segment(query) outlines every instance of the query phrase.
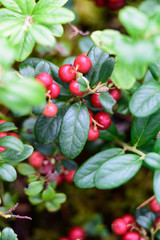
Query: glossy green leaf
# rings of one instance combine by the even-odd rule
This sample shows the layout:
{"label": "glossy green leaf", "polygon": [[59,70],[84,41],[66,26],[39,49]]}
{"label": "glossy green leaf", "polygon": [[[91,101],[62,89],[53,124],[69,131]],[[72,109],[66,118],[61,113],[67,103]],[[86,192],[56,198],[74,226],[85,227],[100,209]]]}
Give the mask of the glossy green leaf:
{"label": "glossy green leaf", "polygon": [[34,79],[35,75],[35,71],[33,67],[29,64],[22,64],[24,63],[20,64],[19,69],[20,74],[25,77],[33,77]]}
{"label": "glossy green leaf", "polygon": [[36,65],[35,69],[36,75],[40,75],[38,74],[45,72],[49,74],[51,74],[51,68],[49,64],[50,63],[48,63],[45,61],[41,61]]}
{"label": "glossy green leaf", "polygon": [[116,126],[112,123],[110,127],[108,129],[104,130],[100,130],[100,134],[99,138],[106,141],[110,141],[115,140],[118,136],[119,138],[119,136]]}
{"label": "glossy green leaf", "polygon": [[149,23],[149,19],[148,19],[147,15],[146,15],[142,12],[134,7],[128,6],[126,7],[125,7],[121,10],[120,10],[119,14],[119,18],[121,22],[128,32],[128,33],[134,37],[142,36],[146,31]]}
{"label": "glossy green leaf", "polygon": [[114,67],[114,60],[113,58],[109,58],[101,65],[98,77],[99,82],[105,82],[103,83],[107,82],[107,81],[111,75],[113,71]]}
{"label": "glossy green leaf", "polygon": [[144,84],[135,92],[131,98],[129,106],[130,106],[131,113],[137,117],[145,117],[150,115],[157,111],[160,107],[160,84],[157,82],[148,82]]}
{"label": "glossy green leaf", "polygon": [[122,154],[122,149],[118,148],[114,148],[112,149],[106,150],[97,154],[90,158],[80,166],[80,167],[76,172],[74,176],[74,182],[77,187],[82,188],[90,188],[95,187],[95,185],[94,178],[96,173],[102,164],[109,161],[111,159],[118,155]]}
{"label": "glossy green leaf", "polygon": [[117,87],[121,89],[121,88],[124,89],[128,89],[132,88],[136,80],[136,79],[132,72],[118,59],[117,58],[117,62],[115,64],[114,70],[111,76],[112,81],[114,82]]}
{"label": "glossy green leaf", "polygon": [[160,170],[160,155],[156,153],[152,152],[151,152],[147,154],[146,155],[145,160],[144,160],[146,164],[152,168]]}
{"label": "glossy green leaf", "polygon": [[16,180],[17,176],[16,169],[15,171],[14,167],[8,164],[2,163],[0,163],[0,178],[5,181],[10,182],[12,182]]}
{"label": "glossy green leaf", "polygon": [[25,32],[25,34],[22,41],[21,42],[16,48],[16,60],[20,62],[25,60],[31,53],[35,44],[35,41],[32,36],[30,32]]}
{"label": "glossy green leaf", "polygon": [[52,200],[54,198],[55,194],[55,192],[53,188],[49,186],[48,187],[48,188],[43,191],[42,196],[43,201],[45,201]]}
{"label": "glossy green leaf", "polygon": [[94,180],[96,187],[100,189],[112,189],[120,186],[125,183],[133,177],[134,177],[139,170],[142,164],[142,161],[138,155],[132,154],[124,154],[115,157],[109,160],[100,166],[95,175]]}
{"label": "glossy green leaf", "polygon": [[10,122],[5,122],[1,124],[0,125],[0,132],[8,131],[12,130],[16,130],[17,128],[14,123]]}
{"label": "glossy green leaf", "polygon": [[114,42],[116,38],[120,35],[120,32],[115,30],[105,30],[101,31],[96,31],[91,34],[91,37],[93,41],[94,41],[97,46],[98,47],[103,51],[113,55],[117,53],[115,49],[115,47]]}
{"label": "glossy green leaf", "polygon": [[0,139],[0,146],[6,147],[7,148],[12,149],[19,152],[23,152],[24,150],[24,146],[22,142],[17,137],[11,136],[7,136]]}
{"label": "glossy green leaf", "polygon": [[159,154],[160,154],[160,137],[158,137],[155,143],[153,148],[153,152],[155,152]]}
{"label": "glossy green leaf", "polygon": [[101,49],[95,46],[93,46],[90,50],[88,54],[88,57],[91,59],[92,63],[92,67],[90,71],[86,74],[85,75],[86,78],[90,81],[90,85],[91,87],[95,85],[98,81],[99,83],[99,72],[103,63],[107,61],[109,59],[109,55],[108,53],[104,53]]}
{"label": "glossy green leaf", "polygon": [[35,13],[39,10],[45,8],[47,6],[52,8],[53,7],[61,7],[69,0],[42,0],[38,1],[38,2],[34,8],[34,13]]}
{"label": "glossy green leaf", "polygon": [[154,63],[149,66],[149,69],[151,73],[154,78],[154,79],[159,80],[160,76],[160,62],[156,62],[158,63]]}
{"label": "glossy green leaf", "polygon": [[144,228],[148,230],[150,230],[151,226],[152,228],[153,222],[146,216],[139,216],[136,220],[137,223]]}
{"label": "glossy green leaf", "polygon": [[37,10],[34,14],[32,19],[39,23],[47,25],[60,24],[62,24],[70,22],[74,20],[74,16],[73,12],[67,9],[63,8],[54,8],[46,7],[41,10]]}
{"label": "glossy green leaf", "polygon": [[56,151],[56,147],[52,144],[49,144],[45,145],[47,144],[42,144],[38,142],[34,141],[33,144],[34,149],[47,156],[49,156],[54,155],[52,154]]}
{"label": "glossy green leaf", "polygon": [[56,42],[54,36],[53,36],[51,31],[46,27],[39,24],[32,24],[30,30],[32,36],[36,42],[44,46],[52,46],[52,47],[54,46]]}
{"label": "glossy green leaf", "polygon": [[25,194],[29,195],[27,196],[32,196],[36,195],[42,191],[43,187],[43,182],[39,181],[35,181],[35,182],[30,183],[27,189],[26,187],[24,190]]}
{"label": "glossy green leaf", "polygon": [[0,153],[0,159],[6,162],[11,162],[9,163],[15,162],[19,162],[24,160],[28,158],[33,152],[33,147],[29,145],[24,145],[24,151],[22,152],[18,152],[10,149],[6,149],[6,150]]}
{"label": "glossy green leaf", "polygon": [[84,92],[88,90],[87,78],[86,81],[84,77],[80,77],[77,79],[77,83],[78,81],[80,91],[84,91]]}
{"label": "glossy green leaf", "polygon": [[35,126],[35,134],[37,139],[40,143],[47,144],[51,143],[57,138],[59,134],[62,121],[64,115],[66,111],[66,109],[61,109],[63,110],[59,110],[57,114],[53,117],[52,118],[48,118],[43,115],[40,116],[37,120]]}
{"label": "glossy green leaf", "polygon": [[89,127],[89,115],[87,107],[82,103],[74,103],[69,109],[64,116],[60,132],[59,139],[60,148],[63,155],[67,158],[72,159],[79,155],[80,153],[83,149],[88,137]]}
{"label": "glossy green leaf", "polygon": [[19,173],[25,176],[27,176],[35,173],[35,169],[30,165],[26,163],[20,163],[19,165],[18,163],[17,169]]}
{"label": "glossy green leaf", "polygon": [[111,95],[107,92],[102,92],[99,98],[99,100],[101,103],[105,111],[112,114],[113,113],[112,109],[116,102]]}
{"label": "glossy green leaf", "polygon": [[1,240],[18,240],[17,236],[14,232],[12,228],[7,227],[3,229],[1,233]]}
{"label": "glossy green leaf", "polygon": [[131,136],[132,144],[137,144],[135,145],[139,146],[143,145],[153,139],[157,134],[160,130],[159,120],[160,116],[160,111],[159,111],[154,114],[148,117],[142,118],[133,118],[133,120],[131,130]]}
{"label": "glossy green leaf", "polygon": [[160,206],[160,170],[156,170],[154,174],[153,183],[153,188],[156,198],[156,199]]}

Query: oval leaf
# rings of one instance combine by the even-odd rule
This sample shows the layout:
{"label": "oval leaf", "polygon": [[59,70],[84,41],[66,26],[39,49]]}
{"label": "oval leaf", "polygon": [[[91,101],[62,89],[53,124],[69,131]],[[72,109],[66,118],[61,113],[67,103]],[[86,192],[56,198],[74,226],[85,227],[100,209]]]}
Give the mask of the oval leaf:
{"label": "oval leaf", "polygon": [[17,237],[17,236],[14,232],[12,228],[7,227],[3,229],[1,235],[1,240],[18,240]]}
{"label": "oval leaf", "polygon": [[121,155],[113,158],[101,165],[101,166],[96,173],[94,180],[95,182],[96,187],[100,189],[112,189],[118,187],[126,182],[132,178],[139,170],[142,164],[142,161],[138,155],[134,154],[124,154],[126,155]]}
{"label": "oval leaf", "polygon": [[43,187],[43,183],[40,181],[36,181],[31,183],[30,183],[28,187],[29,188],[24,189],[25,193],[30,196],[32,196],[36,195],[42,191]]}
{"label": "oval leaf", "polygon": [[4,180],[4,181],[11,182],[15,181],[17,177],[17,175],[16,171],[13,166],[12,166],[8,164],[0,164],[0,178]]}
{"label": "oval leaf", "polygon": [[0,146],[6,147],[10,149],[12,149],[19,152],[23,152],[24,150],[24,146],[22,142],[16,137],[11,136],[7,136],[0,139]]}
{"label": "oval leaf", "polygon": [[89,115],[87,107],[82,103],[74,103],[69,109],[65,115],[63,119],[59,137],[59,141],[62,154],[67,158],[71,158],[72,159],[79,155],[81,152],[86,142],[88,137],[89,127]]}
{"label": "oval leaf", "polygon": [[156,199],[160,206],[160,170],[156,170],[154,174],[153,183],[153,188],[156,198]]}

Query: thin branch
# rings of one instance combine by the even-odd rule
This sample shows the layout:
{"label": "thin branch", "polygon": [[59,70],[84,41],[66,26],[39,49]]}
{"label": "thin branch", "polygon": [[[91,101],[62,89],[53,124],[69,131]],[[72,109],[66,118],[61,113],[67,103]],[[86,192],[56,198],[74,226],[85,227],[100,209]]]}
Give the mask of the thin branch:
{"label": "thin branch", "polygon": [[155,196],[154,194],[153,196],[148,199],[145,201],[140,205],[136,208],[137,210],[143,207],[149,203],[153,200],[154,200]]}
{"label": "thin branch", "polygon": [[90,34],[90,32],[89,31],[85,32],[82,31],[75,26],[70,23],[67,24],[70,26],[72,32],[69,37],[69,38],[73,38],[73,37],[78,35],[79,34],[82,36],[86,36]]}
{"label": "thin branch", "polygon": [[16,209],[18,207],[19,203],[16,203],[14,207],[10,209],[6,212],[4,214],[6,215],[10,213]]}
{"label": "thin branch", "polygon": [[27,216],[14,215],[10,215],[11,218],[15,218],[24,219],[32,220],[32,218]]}

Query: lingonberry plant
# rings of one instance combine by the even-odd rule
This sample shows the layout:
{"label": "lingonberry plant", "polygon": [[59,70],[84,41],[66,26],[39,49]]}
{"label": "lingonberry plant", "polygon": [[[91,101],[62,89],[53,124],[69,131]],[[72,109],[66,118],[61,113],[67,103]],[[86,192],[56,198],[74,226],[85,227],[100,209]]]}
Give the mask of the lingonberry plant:
{"label": "lingonberry plant", "polygon": [[[74,184],[79,188],[114,189],[124,184],[136,175],[142,166],[153,173],[153,187],[154,195],[150,201],[150,212],[143,208],[134,215],[126,214],[113,221],[112,229],[115,234],[122,235],[122,240],[160,239],[159,229],[160,195],[160,126],[159,122],[160,112],[160,66],[159,62],[160,54],[160,25],[159,21],[160,7],[159,1],[155,0],[152,9],[152,13],[148,12],[150,0],[143,2],[138,9],[128,6],[121,9],[118,16],[126,34],[122,34],[116,30],[108,30],[96,31],[91,34],[90,45],[85,52],[77,54],[76,57],[66,58],[64,63],[58,64],[55,59],[48,60],[34,57],[26,58],[31,54],[36,43],[48,47],[54,48],[56,41],[55,37],[61,37],[63,33],[62,24],[75,20],[73,12],[63,7],[68,0],[8,0],[0,0],[1,5],[0,12],[0,100],[8,115],[1,113],[0,126],[0,178],[3,186],[3,181],[14,182],[17,177],[17,170],[23,180],[24,193],[28,196],[29,202],[42,210],[46,209],[51,212],[55,212],[61,209],[61,204],[65,202],[67,198],[65,193],[58,191],[63,183],[69,186]],[[68,236],[60,239],[77,240],[87,240],[87,234],[83,227],[75,226],[69,230]],[[97,5],[105,5],[112,10],[117,10],[126,5],[124,1],[110,0],[106,1],[96,1]],[[120,131],[116,120],[117,116],[121,116],[129,122],[127,130]],[[1,239],[6,240],[10,235],[13,240],[18,239],[11,228],[2,230]],[[100,143],[101,147],[92,154],[89,158],[85,152],[88,145],[95,146]],[[76,159],[80,154],[87,156],[81,165],[76,163]],[[4,218],[14,217],[17,215],[8,215],[7,209],[0,214]],[[71,29],[82,35],[86,35],[70,23]],[[17,117],[20,121],[18,130],[12,120]],[[2,193],[1,199],[4,206],[6,206],[5,199]],[[103,225],[99,220],[98,225]],[[16,61],[13,70],[12,65]],[[10,212],[16,208],[10,208]]]}

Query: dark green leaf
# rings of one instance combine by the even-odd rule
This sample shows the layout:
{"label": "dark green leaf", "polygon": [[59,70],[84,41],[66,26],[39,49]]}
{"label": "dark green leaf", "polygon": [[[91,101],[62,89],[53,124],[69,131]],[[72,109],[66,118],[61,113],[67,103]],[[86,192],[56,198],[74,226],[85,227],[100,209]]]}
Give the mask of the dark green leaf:
{"label": "dark green leaf", "polygon": [[12,149],[19,152],[23,152],[24,150],[24,146],[22,142],[17,137],[11,136],[7,136],[0,139],[0,146],[6,147],[7,148]]}
{"label": "dark green leaf", "polygon": [[26,163],[20,163],[19,165],[18,163],[17,169],[19,173],[25,176],[27,176],[35,173],[35,169],[30,165]]}
{"label": "dark green leaf", "polygon": [[153,183],[153,188],[156,198],[156,199],[160,206],[160,170],[156,170],[154,174]]}
{"label": "dark green leaf", "polygon": [[136,220],[137,223],[144,228],[148,230],[150,230],[150,228],[151,228],[153,223],[148,217],[144,216],[139,216]]}
{"label": "dark green leaf", "polygon": [[0,132],[8,131],[12,130],[16,130],[17,128],[14,123],[10,122],[5,122],[1,124],[0,125]]}
{"label": "dark green leaf", "polygon": [[97,154],[90,158],[80,166],[80,167],[77,171],[74,176],[74,182],[77,187],[82,188],[90,188],[95,187],[95,185],[94,178],[96,173],[102,164],[108,161],[114,157],[121,154],[123,152],[122,149],[118,148],[114,148],[112,149],[106,150]]}
{"label": "dark green leaf", "polygon": [[108,53],[104,53],[101,49],[95,46],[93,46],[90,50],[88,54],[88,57],[91,59],[92,63],[92,67],[90,71],[86,74],[85,75],[86,78],[90,81],[90,85],[91,87],[95,85],[98,81],[99,83],[99,72],[103,63],[107,61],[108,61],[109,57],[109,54]]}
{"label": "dark green leaf", "polygon": [[7,227],[3,229],[1,235],[1,240],[18,240],[17,237],[17,236],[14,232],[12,228]]}
{"label": "dark green leaf", "polygon": [[100,133],[99,139],[100,137],[102,140],[109,141],[115,140],[119,135],[117,131],[116,126],[114,124],[113,122],[109,128],[105,130],[101,130]]}
{"label": "dark green leaf", "polygon": [[49,64],[50,63],[48,63],[45,61],[41,61],[36,65],[35,69],[36,75],[40,75],[38,74],[45,72],[49,74],[51,74],[51,68]]}
{"label": "dark green leaf", "polygon": [[142,164],[142,161],[138,155],[132,154],[125,154],[114,157],[103,164],[102,164],[96,173],[94,179],[95,184],[97,188],[102,189],[112,189],[120,186],[125,183],[133,177],[135,176],[135,175],[139,170]]}
{"label": "dark green leaf", "polygon": [[159,154],[160,154],[160,138],[159,136],[155,143],[153,149],[153,151]]}
{"label": "dark green leaf", "polygon": [[114,67],[114,60],[113,58],[110,58],[106,59],[105,63],[104,61],[100,68],[98,77],[98,81],[101,82],[105,82],[103,83],[107,82],[107,81],[111,75],[113,71]]}
{"label": "dark green leaf", "polygon": [[72,159],[79,155],[81,152],[86,142],[88,137],[89,127],[89,115],[87,107],[82,103],[74,103],[69,109],[64,116],[62,123],[62,124],[59,137],[59,141],[62,154],[67,158]]}
{"label": "dark green leaf", "polygon": [[99,100],[101,103],[105,111],[112,114],[113,113],[112,109],[116,102],[111,95],[107,92],[102,92],[99,98]]}
{"label": "dark green leaf", "polygon": [[143,145],[154,138],[160,130],[159,120],[160,116],[160,111],[159,111],[155,113],[155,114],[148,117],[142,118],[134,118],[132,124],[131,132],[131,136],[132,144],[137,144],[135,145],[139,146]]}
{"label": "dark green leaf", "polygon": [[149,82],[144,84],[132,95],[129,106],[132,113],[134,115],[138,117],[143,117],[148,116],[152,114],[157,111],[160,107],[160,84],[157,82]]}
{"label": "dark green leaf", "polygon": [[158,62],[159,63],[154,63],[149,66],[149,69],[151,73],[154,78],[154,79],[159,80],[160,76],[160,63]]}
{"label": "dark green leaf", "polygon": [[25,188],[24,191],[27,195],[32,196],[36,195],[42,191],[43,187],[43,182],[39,181],[35,181],[35,182],[30,183],[28,187],[29,188]]}
{"label": "dark green leaf", "polygon": [[31,155],[33,151],[33,147],[29,145],[24,145],[24,151],[22,152],[18,152],[10,149],[6,149],[6,150],[0,153],[0,159],[6,162],[10,162],[10,163],[14,162],[18,162],[22,161],[26,159]]}
{"label": "dark green leaf", "polygon": [[35,125],[35,134],[38,141],[39,142],[44,144],[48,144],[51,143],[58,137],[61,125],[62,120],[64,115],[66,111],[65,107],[64,109],[58,111],[58,112],[54,117],[50,118],[48,118],[43,115],[40,116],[37,121]]}
{"label": "dark green leaf", "polygon": [[9,165],[10,164],[0,163],[0,178],[3,180],[8,182],[12,182],[16,180],[17,176],[17,174],[13,166]]}
{"label": "dark green leaf", "polygon": [[145,160],[144,160],[146,164],[155,169],[159,169],[160,171],[160,155],[156,153],[152,152],[151,152],[147,154]]}
{"label": "dark green leaf", "polygon": [[56,150],[55,146],[53,144],[49,144],[45,145],[47,144],[42,144],[38,142],[34,141],[33,143],[34,149],[38,151],[47,156],[49,156],[53,155],[53,154]]}
{"label": "dark green leaf", "polygon": [[33,77],[34,78],[36,74],[35,75],[35,71],[33,67],[29,64],[22,64],[24,63],[20,64],[19,69],[20,74],[25,77]]}
{"label": "dark green leaf", "polygon": [[78,166],[77,163],[76,163],[72,160],[66,159],[62,159],[62,161],[61,161],[64,167],[70,170],[76,170]]}

